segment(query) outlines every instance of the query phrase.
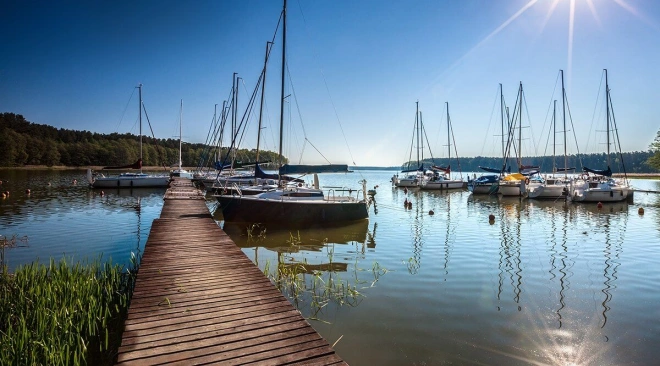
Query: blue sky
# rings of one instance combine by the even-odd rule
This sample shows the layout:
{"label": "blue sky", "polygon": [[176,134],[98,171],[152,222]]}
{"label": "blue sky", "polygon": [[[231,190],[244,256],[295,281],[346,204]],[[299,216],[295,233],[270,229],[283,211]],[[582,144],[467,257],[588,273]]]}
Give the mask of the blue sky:
{"label": "blue sky", "polygon": [[[561,98],[556,86],[559,70],[564,69],[569,106],[580,152],[604,152],[605,124],[599,97],[603,68],[607,68],[618,130],[623,151],[646,151],[660,127],[660,1],[651,0],[562,0],[362,1],[288,0],[287,61],[292,84],[287,84],[287,122],[284,153],[294,162],[317,163],[325,162],[382,166],[399,165],[410,157],[416,100],[419,104],[430,145],[424,156],[447,157],[445,102],[449,103],[456,148],[460,156],[500,156],[498,89],[502,82],[506,104],[513,108],[519,83],[523,83],[525,98],[523,155],[551,154],[552,147],[547,147],[551,100]],[[66,1],[59,2],[5,1],[0,12],[0,40],[4,51],[0,61],[0,112],[22,113],[29,121],[63,128],[108,133],[138,132],[135,86],[142,82],[144,103],[157,138],[178,138],[179,108],[183,99],[183,141],[205,142],[215,107],[228,99],[234,71],[242,78],[238,106],[243,108],[262,68],[266,42],[273,37],[282,5],[280,1],[251,0],[229,1],[147,1]],[[269,67],[262,149],[277,150],[278,135],[281,41],[278,36]],[[243,147],[256,146],[256,113],[249,123]],[[577,151],[573,136],[567,145],[568,152]]]}

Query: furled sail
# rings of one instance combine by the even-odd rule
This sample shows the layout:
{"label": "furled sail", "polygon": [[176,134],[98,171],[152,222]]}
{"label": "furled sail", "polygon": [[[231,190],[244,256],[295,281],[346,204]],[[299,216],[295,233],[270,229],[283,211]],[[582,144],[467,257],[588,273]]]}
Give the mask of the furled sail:
{"label": "furled sail", "polygon": [[322,165],[292,165],[286,164],[279,168],[279,172],[281,175],[288,174],[301,174],[324,173],[345,173],[350,172],[348,169],[348,165],[342,164],[334,165],[336,164]]}
{"label": "furled sail", "polygon": [[598,175],[609,177],[613,176],[612,175],[612,172],[610,167],[608,166],[609,167],[605,170],[601,170],[591,169],[587,167],[583,167],[583,171],[588,173],[592,173]]}
{"label": "furled sail", "polygon": [[451,174],[451,169],[449,164],[447,167],[442,167],[433,165],[431,168],[434,170],[439,170],[445,172],[447,174]]}

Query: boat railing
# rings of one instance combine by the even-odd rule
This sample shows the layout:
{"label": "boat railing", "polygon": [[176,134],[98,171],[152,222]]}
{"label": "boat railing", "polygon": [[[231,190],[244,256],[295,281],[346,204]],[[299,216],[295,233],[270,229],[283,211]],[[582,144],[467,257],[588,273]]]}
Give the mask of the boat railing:
{"label": "boat railing", "polygon": [[240,196],[242,197],[242,189],[241,191],[239,184],[234,182],[233,184],[232,182],[232,187],[234,191],[235,192]]}

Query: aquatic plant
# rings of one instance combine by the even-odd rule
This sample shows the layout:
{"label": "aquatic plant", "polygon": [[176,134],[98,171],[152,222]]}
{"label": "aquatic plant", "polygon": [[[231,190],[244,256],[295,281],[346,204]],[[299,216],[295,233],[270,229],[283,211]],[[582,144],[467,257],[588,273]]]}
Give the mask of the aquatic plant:
{"label": "aquatic plant", "polygon": [[37,262],[19,268],[11,275],[3,265],[0,275],[0,360],[5,364],[77,365],[81,364],[110,365],[121,341],[121,333],[135,279],[137,259],[133,254],[131,270],[99,260],[88,263],[68,264],[65,258],[58,262],[51,259],[48,266]]}

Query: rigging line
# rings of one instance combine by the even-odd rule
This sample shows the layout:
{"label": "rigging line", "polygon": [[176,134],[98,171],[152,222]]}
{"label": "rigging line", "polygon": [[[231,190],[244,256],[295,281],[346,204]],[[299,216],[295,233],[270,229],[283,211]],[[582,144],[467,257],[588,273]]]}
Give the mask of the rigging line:
{"label": "rigging line", "polygon": [[[582,168],[584,167],[581,154],[580,155],[579,146],[577,140],[576,132],[573,123],[572,116],[570,111],[570,107],[568,103],[568,101],[566,101],[566,109],[567,109],[572,131],[573,132],[574,140],[576,145],[577,157],[581,167]],[[565,130],[564,133],[566,132]]]}
{"label": "rigging line", "polygon": [[122,122],[129,105],[132,98],[135,93],[135,87],[133,87],[132,90],[132,92],[127,102],[123,112],[117,125],[115,128],[115,131],[118,131],[119,127],[120,126]]}
{"label": "rigging line", "polygon": [[306,138],[305,137],[305,141],[317,151],[328,163],[332,165],[332,164],[316,147],[313,143]]}
{"label": "rigging line", "polygon": [[[156,140],[150,120],[147,113],[146,107],[142,101],[142,105],[148,124],[149,128],[152,134],[153,139]],[[160,162],[162,165],[164,170],[168,170],[167,169],[165,165],[165,160],[163,157],[163,155],[160,147],[159,144],[155,144],[156,146],[156,150],[158,151],[159,159],[162,161]]]}
{"label": "rigging line", "polygon": [[[340,119],[334,102],[328,86],[327,80],[324,74],[323,70],[319,65],[319,70],[322,76],[326,90],[335,114],[337,120],[343,137],[353,164],[353,165],[357,165],[354,158],[344,131],[343,126]],[[303,21],[304,26],[305,24],[305,29],[308,29],[307,26],[306,20],[299,0],[298,3],[300,11]],[[319,59],[316,50],[313,46],[315,43],[311,41],[312,47],[312,52],[316,61],[320,65]]]}
{"label": "rigging line", "polygon": [[436,164],[435,159],[432,153],[431,146],[428,140],[428,137],[426,133],[426,130],[423,123],[421,123],[423,136],[425,137],[429,151],[429,153],[431,156],[431,157],[432,164]]}
{"label": "rigging line", "polygon": [[493,118],[495,107],[500,97],[499,86],[498,86],[496,95],[491,112],[491,115],[489,119],[489,123],[487,127],[486,133],[483,144],[482,145],[482,149],[480,155],[483,155],[485,146],[488,139],[488,132],[490,128]]}
{"label": "rigging line", "polygon": [[596,111],[598,107],[599,103],[600,90],[602,89],[603,83],[603,79],[604,79],[601,75],[601,80],[600,82],[595,104],[594,109],[592,116],[592,119],[590,128],[587,141],[587,149],[588,149],[592,132],[594,128],[594,122],[596,118]]}
{"label": "rigging line", "polygon": [[460,165],[460,161],[457,150],[455,138],[453,129],[453,125],[451,123],[451,117],[448,117],[448,121],[450,129],[455,152],[455,155],[458,167],[461,180],[463,179],[462,174],[462,170]]}
{"label": "rigging line", "polygon": [[538,147],[535,140],[534,136],[533,127],[528,109],[528,107],[525,94],[523,93],[522,97],[526,112],[530,130],[531,138],[534,149],[534,154],[538,156]]}
{"label": "rigging line", "polygon": [[[291,74],[288,67],[288,60],[286,66],[287,71],[287,75],[289,79],[289,86],[291,89],[291,94],[293,97],[301,127],[303,134],[303,145],[300,149],[300,154],[298,158],[298,163],[301,164],[307,138],[306,130],[304,124],[301,112]],[[289,133],[293,135],[297,147],[299,143],[298,138],[296,132],[295,134],[296,130],[291,127],[293,127],[291,122],[292,118],[290,113],[291,103],[289,103],[289,124],[288,122]],[[291,155],[291,151],[289,151],[289,155]]]}

